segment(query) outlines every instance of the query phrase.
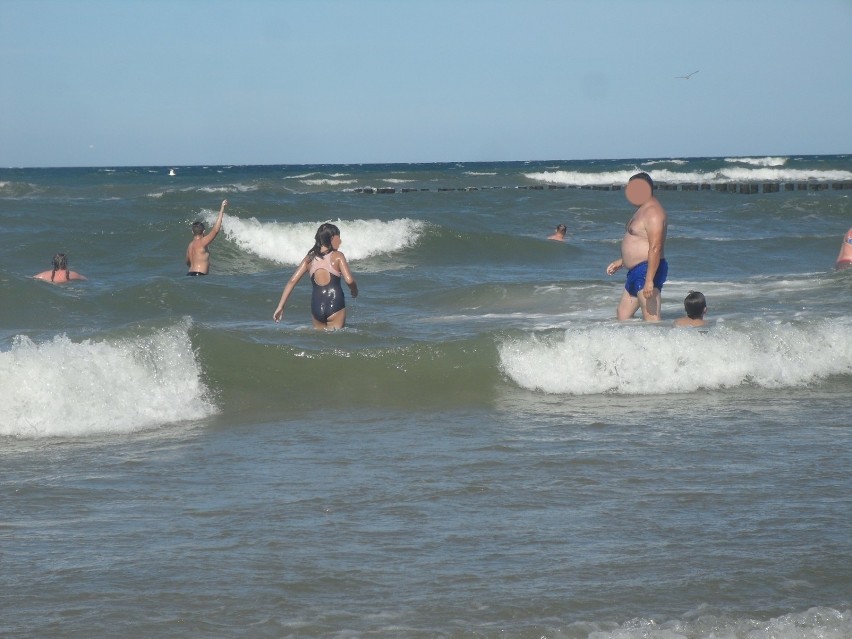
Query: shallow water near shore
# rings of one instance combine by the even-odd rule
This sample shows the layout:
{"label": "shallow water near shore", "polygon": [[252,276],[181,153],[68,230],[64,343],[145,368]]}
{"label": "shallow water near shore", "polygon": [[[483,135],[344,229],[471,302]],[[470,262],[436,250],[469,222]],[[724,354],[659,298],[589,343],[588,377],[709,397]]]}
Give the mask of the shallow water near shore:
{"label": "shallow water near shore", "polygon": [[[624,275],[605,276],[631,212],[623,191],[585,188],[619,183],[640,169],[669,184],[767,180],[850,180],[852,160],[836,157],[720,158],[483,164],[257,167],[173,167],[1,170],[0,327],[0,484],[4,493],[0,532],[0,635],[12,637],[349,637],[838,638],[852,636],[852,504],[850,498],[852,379],[852,272],[832,268],[844,233],[852,223],[851,190],[809,189],[749,194],[714,189],[659,191],[670,218],[666,255],[670,266],[660,325],[614,321]],[[298,286],[280,325],[270,319],[282,287],[325,220],[335,221],[362,295],[347,300],[348,328],[328,335],[310,329],[308,285]],[[183,257],[192,220],[212,221],[223,197],[231,202],[205,278],[184,278]],[[670,328],[688,290],[707,295],[709,326],[700,330]],[[31,280],[61,250],[89,280],[60,287]],[[544,240],[560,222],[569,228],[566,243]]]}

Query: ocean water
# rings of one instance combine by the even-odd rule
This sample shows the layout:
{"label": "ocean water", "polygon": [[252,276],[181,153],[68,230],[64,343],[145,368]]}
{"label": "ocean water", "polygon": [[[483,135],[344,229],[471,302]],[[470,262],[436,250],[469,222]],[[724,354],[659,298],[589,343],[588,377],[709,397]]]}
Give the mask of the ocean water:
{"label": "ocean water", "polygon": [[[123,167],[0,170],[0,637],[484,637],[626,639],[838,639],[852,637],[852,272],[833,269],[843,235],[852,224],[852,155],[405,165]],[[670,218],[661,324],[614,320],[625,277],[605,275],[632,211],[621,188],[637,169],[651,173]],[[361,294],[347,301],[347,329],[327,334],[310,328],[308,278],[296,288],[280,325],[271,318],[285,281],[310,246],[318,223],[335,221]],[[231,202],[205,278],[185,278],[184,254],[193,220],[213,221],[223,197]],[[709,325],[701,330],[671,328],[689,289],[707,295]],[[58,251],[89,280],[60,286],[33,280]],[[569,226],[565,244],[545,240],[559,222]]]}

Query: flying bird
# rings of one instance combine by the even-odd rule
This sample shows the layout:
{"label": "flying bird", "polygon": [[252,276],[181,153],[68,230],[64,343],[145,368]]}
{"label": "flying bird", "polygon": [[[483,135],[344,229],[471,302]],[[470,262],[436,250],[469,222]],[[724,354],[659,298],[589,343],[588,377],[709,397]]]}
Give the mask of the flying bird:
{"label": "flying bird", "polygon": [[675,76],[675,79],[689,79],[694,75],[700,71],[697,70],[693,72],[686,75],[679,76]]}

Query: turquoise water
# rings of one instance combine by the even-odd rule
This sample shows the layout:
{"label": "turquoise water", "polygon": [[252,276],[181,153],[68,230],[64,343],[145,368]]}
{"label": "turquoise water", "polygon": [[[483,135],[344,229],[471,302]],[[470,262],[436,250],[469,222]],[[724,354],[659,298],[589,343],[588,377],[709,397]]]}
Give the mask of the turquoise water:
{"label": "turquoise water", "polygon": [[[835,156],[422,165],[213,167],[173,167],[0,170],[0,388],[3,514],[0,524],[0,635],[14,637],[170,636],[265,637],[852,637],[849,474],[852,373],[851,271],[833,270],[843,233],[852,225],[852,160]],[[613,320],[624,276],[605,276],[631,211],[619,186],[639,168],[651,172],[670,218],[666,253],[670,266],[660,326]],[[308,283],[297,287],[280,325],[270,319],[282,287],[325,220],[336,222],[362,295],[348,301],[348,327],[332,335],[310,329]],[[211,276],[186,279],[183,259],[192,220],[213,221],[222,198],[231,201],[221,234],[212,245]],[[710,325],[703,331],[670,329],[691,288],[707,295]],[[30,279],[60,250],[89,281],[56,286]],[[560,222],[570,230],[565,244],[544,240]],[[727,184],[759,184],[755,194],[728,191]]]}

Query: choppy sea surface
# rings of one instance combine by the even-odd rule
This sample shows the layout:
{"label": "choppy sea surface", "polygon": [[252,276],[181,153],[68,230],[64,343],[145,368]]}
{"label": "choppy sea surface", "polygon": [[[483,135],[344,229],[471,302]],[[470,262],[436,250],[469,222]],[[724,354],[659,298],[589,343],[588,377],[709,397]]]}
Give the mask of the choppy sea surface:
{"label": "choppy sea surface", "polygon": [[[852,155],[450,164],[2,169],[0,177],[0,637],[484,637],[626,639],[849,639],[852,627],[852,271],[833,268],[844,233],[852,224]],[[670,219],[661,324],[614,320],[625,278],[605,275],[632,211],[622,187],[638,169],[650,172]],[[323,221],[336,222],[361,295],[347,299],[348,328],[329,334],[311,329],[307,278],[297,288],[279,325],[271,317],[284,284]],[[185,278],[184,256],[193,220],[212,223],[223,198],[231,202],[205,278]],[[707,296],[709,324],[701,330],[671,328],[690,289]],[[59,251],[89,280],[58,286],[32,279]],[[566,243],[545,239],[560,222],[569,227]]]}

